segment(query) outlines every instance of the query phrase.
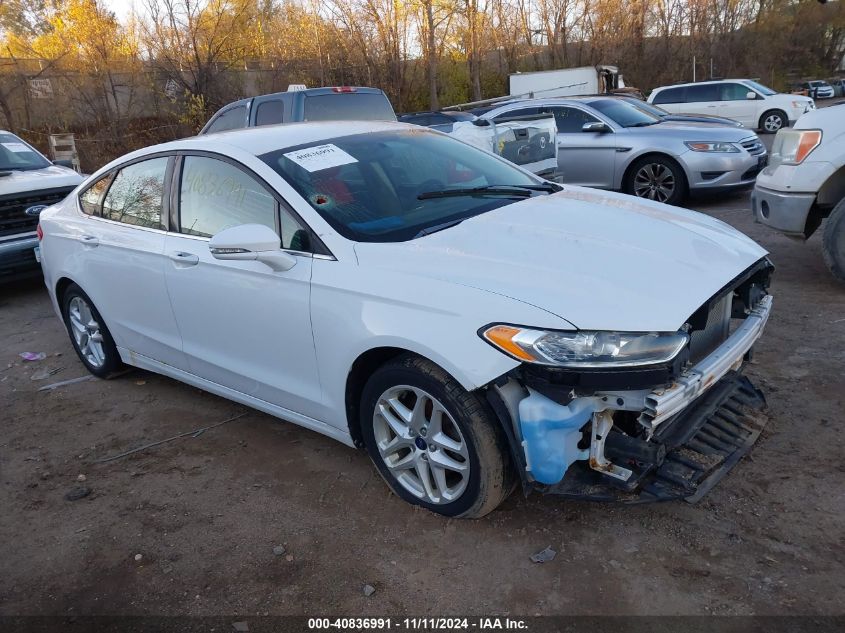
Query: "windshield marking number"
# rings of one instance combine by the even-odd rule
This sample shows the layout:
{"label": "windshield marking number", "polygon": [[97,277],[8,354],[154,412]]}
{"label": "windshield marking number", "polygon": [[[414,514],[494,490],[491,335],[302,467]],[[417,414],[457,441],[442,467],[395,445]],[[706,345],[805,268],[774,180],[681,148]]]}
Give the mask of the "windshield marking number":
{"label": "windshield marking number", "polygon": [[314,172],[324,170],[330,168],[358,162],[354,157],[333,144],[326,144],[286,153],[285,152],[284,157],[297,164],[309,172]]}

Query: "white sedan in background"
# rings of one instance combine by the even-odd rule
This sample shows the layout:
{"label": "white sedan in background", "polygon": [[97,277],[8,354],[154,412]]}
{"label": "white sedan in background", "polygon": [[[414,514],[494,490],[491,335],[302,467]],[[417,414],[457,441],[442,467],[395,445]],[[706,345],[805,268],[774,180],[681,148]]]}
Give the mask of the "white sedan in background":
{"label": "white sedan in background", "polygon": [[150,147],[118,159],[95,173],[63,202],[42,212],[39,229],[46,286],[83,364],[98,377],[108,377],[124,363],[169,376],[367,450],[382,476],[399,497],[447,516],[478,517],[494,509],[516,486],[581,497],[698,498],[751,446],[759,430],[746,412],[761,396],[738,371],[767,319],[772,301],[766,290],[771,267],[761,247],[725,224],[703,215],[629,197],[548,183],[502,159],[436,132],[400,123],[346,122],[267,127],[216,134]]}

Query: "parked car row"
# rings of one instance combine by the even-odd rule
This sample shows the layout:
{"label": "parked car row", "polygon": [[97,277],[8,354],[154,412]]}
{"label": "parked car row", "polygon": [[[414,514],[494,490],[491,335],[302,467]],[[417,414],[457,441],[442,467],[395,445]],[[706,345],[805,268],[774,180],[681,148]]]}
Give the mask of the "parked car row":
{"label": "parked car row", "polygon": [[841,96],[841,90],[842,80],[834,80],[830,82],[822,80],[812,80],[799,83],[795,85],[794,92],[799,92],[808,96],[814,99],[825,99],[837,96],[837,91],[834,87],[833,83],[839,83],[840,87],[839,96]]}

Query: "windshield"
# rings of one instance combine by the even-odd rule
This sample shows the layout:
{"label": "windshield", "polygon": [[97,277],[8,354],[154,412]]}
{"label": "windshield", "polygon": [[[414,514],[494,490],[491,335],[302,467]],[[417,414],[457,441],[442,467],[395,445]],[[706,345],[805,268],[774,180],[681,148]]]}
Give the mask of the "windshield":
{"label": "windshield", "polygon": [[777,94],[775,91],[757,82],[750,80],[746,80],[744,83],[748,86],[757,91],[765,96],[771,96]]}
{"label": "windshield", "polygon": [[536,186],[544,182],[493,155],[446,136],[421,128],[417,130],[401,129],[333,138],[269,153],[259,157],[289,182],[320,215],[343,236],[356,241],[375,242],[392,242],[412,239],[426,229],[486,212],[514,202],[521,196],[480,191],[476,194],[428,197],[421,194],[448,190],[495,186]]}
{"label": "windshield", "polygon": [[638,127],[650,125],[660,122],[661,117],[649,113],[631,104],[621,100],[615,99],[599,99],[588,102],[589,105],[624,128],[634,127]]}
{"label": "windshield", "polygon": [[39,153],[15,135],[3,132],[0,136],[0,171],[23,170],[29,170],[42,169],[51,165],[51,163]]}
{"label": "windshield", "polygon": [[371,120],[396,121],[396,116],[386,96],[380,93],[350,92],[352,93],[330,93],[318,95],[306,96],[304,103],[304,121],[357,120]]}
{"label": "windshield", "polygon": [[668,115],[669,113],[661,108],[635,98],[625,98],[624,101],[641,110],[656,117],[662,118]]}

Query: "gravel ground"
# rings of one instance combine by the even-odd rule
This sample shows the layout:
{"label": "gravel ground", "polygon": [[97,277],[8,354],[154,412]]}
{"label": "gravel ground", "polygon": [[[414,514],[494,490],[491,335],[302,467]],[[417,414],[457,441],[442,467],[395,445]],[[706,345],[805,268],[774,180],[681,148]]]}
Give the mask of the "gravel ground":
{"label": "gravel ground", "polygon": [[[478,522],[449,520],[412,508],[390,494],[363,453],[255,411],[225,425],[105,464],[95,461],[140,445],[225,420],[247,409],[158,375],[135,370],[111,381],[90,380],[41,393],[39,386],[85,375],[39,281],[0,288],[0,615],[39,614],[221,615],[226,614],[520,614],[842,614],[845,498],[840,424],[845,388],[845,287],[835,284],[822,263],[818,234],[803,245],[752,223],[747,194],[689,204],[746,232],[770,251],[777,268],[774,280],[775,310],[748,372],[768,398],[770,423],[753,451],[701,502],[622,507],[515,494],[498,510]],[[553,561],[536,565],[528,557],[549,545],[558,552]],[[18,352],[46,352],[46,360],[24,363]],[[65,494],[84,486],[89,496],[70,502]]]}

